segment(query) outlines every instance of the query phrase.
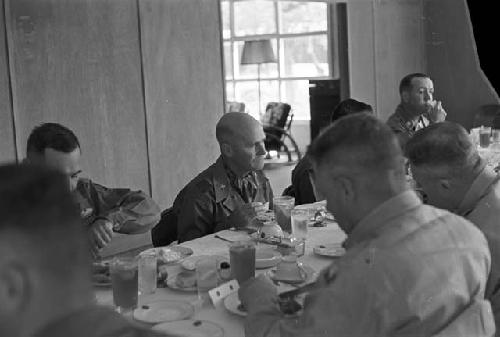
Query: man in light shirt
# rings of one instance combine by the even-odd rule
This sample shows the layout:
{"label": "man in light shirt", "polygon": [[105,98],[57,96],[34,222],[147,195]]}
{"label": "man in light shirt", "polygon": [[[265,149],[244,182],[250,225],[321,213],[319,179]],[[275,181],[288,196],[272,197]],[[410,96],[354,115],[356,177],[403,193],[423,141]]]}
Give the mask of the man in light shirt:
{"label": "man in light shirt", "polygon": [[484,235],[470,222],[449,212],[423,204],[414,192],[407,187],[405,176],[405,162],[398,140],[390,128],[374,117],[364,114],[345,117],[331,126],[314,141],[309,151],[313,164],[315,187],[326,197],[328,210],[332,212],[348,237],[344,245],[348,253],[320,274],[317,286],[305,300],[303,313],[297,318],[285,318],[278,309],[275,287],[264,277],[250,280],[239,289],[240,299],[248,311],[245,327],[246,336],[434,336],[491,336],[495,329],[490,304],[483,298],[490,267],[490,255]]}
{"label": "man in light shirt", "polygon": [[401,99],[401,103],[397,106],[395,113],[390,116],[387,123],[396,134],[403,148],[408,140],[412,137],[415,132],[432,124],[444,121],[447,115],[440,101],[434,100],[434,86],[433,82],[428,75],[421,73],[414,73],[406,76],[400,81],[399,91]]}
{"label": "man in light shirt", "polygon": [[492,167],[488,167],[480,157],[467,132],[463,127],[455,123],[446,122],[431,126],[416,133],[408,143],[406,148],[413,176],[423,189],[427,196],[429,204],[451,211],[466,218],[475,224],[484,234],[488,242],[492,259],[492,265],[485,296],[490,300],[495,318],[496,325],[500,327],[500,182],[499,177]]}

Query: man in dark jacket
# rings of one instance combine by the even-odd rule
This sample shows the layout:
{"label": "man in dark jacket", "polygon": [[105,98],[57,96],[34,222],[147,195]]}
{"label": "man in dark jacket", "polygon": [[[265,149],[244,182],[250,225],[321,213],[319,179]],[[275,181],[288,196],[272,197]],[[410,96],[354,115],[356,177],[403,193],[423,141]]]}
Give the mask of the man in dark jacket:
{"label": "man in dark jacket", "polygon": [[264,145],[265,136],[261,124],[247,113],[227,113],[221,118],[216,127],[216,137],[220,147],[221,155],[216,162],[196,177],[178,194],[172,208],[163,213],[162,220],[152,231],[152,239],[155,246],[167,244],[176,239],[180,242],[195,239],[225,229],[233,227],[254,227],[258,225],[257,215],[269,208],[273,196],[270,183],[262,171],[266,152]]}

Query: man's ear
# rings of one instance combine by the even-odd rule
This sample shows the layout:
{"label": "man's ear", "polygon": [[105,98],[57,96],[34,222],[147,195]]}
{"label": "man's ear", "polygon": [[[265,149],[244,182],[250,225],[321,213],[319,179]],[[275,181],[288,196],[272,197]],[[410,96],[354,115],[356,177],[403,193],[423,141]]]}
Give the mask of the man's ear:
{"label": "man's ear", "polygon": [[231,145],[227,143],[221,143],[221,150],[222,154],[226,156],[227,157],[232,157],[233,155],[233,150]]}
{"label": "man's ear", "polygon": [[27,270],[20,265],[13,262],[9,262],[2,266],[0,273],[0,317],[18,317],[29,301],[30,293],[28,275]]}
{"label": "man's ear", "polygon": [[409,103],[410,99],[410,94],[407,90],[403,90],[405,91],[402,91],[401,95],[401,99],[403,103]]}
{"label": "man's ear", "polygon": [[350,202],[354,200],[355,196],[355,191],[353,182],[348,178],[346,177],[337,177],[336,180],[337,180],[337,184],[340,189],[340,191],[342,194],[342,196],[346,202]]}

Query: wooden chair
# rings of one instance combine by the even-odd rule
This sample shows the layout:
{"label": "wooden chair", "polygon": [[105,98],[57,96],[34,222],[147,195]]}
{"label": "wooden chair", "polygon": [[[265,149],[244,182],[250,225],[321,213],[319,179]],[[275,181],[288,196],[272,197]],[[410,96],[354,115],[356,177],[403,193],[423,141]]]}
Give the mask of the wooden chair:
{"label": "wooden chair", "polygon": [[297,144],[290,132],[293,116],[290,105],[286,103],[271,102],[267,104],[265,113],[262,117],[261,120],[266,137],[265,144],[266,149],[268,152],[273,150],[277,151],[278,155],[283,151],[287,153],[288,161],[292,161],[291,152],[286,142],[287,140],[293,145],[293,152],[297,153],[297,156],[300,161],[301,157],[301,154]]}

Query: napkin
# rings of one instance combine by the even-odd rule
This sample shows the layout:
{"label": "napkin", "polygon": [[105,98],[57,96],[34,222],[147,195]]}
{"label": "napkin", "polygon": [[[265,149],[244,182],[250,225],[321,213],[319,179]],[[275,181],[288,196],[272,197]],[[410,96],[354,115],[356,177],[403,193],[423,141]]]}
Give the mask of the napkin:
{"label": "napkin", "polygon": [[220,239],[232,242],[239,241],[244,241],[249,240],[251,239],[250,235],[246,232],[230,230],[224,230],[217,232],[214,237],[220,238]]}

